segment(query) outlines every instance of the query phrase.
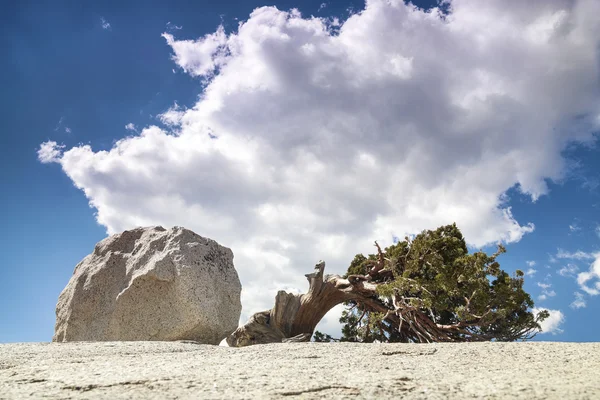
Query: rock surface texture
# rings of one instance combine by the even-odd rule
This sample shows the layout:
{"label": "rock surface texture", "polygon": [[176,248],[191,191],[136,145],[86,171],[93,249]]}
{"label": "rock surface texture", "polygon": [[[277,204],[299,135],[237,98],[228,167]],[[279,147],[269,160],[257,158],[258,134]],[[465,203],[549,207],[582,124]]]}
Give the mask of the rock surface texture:
{"label": "rock surface texture", "polygon": [[600,343],[488,343],[387,344],[313,343],[272,344],[233,348],[175,342],[104,342],[100,343],[46,343],[0,344],[0,399],[42,398],[51,399],[297,399],[561,399],[600,399]]}
{"label": "rock surface texture", "polygon": [[241,311],[241,285],[233,263],[233,252],[210,239],[204,238],[187,229],[176,227],[168,230],[161,227],[137,228],[110,236],[97,244],[92,254],[86,257],[76,266],[73,276],[59,297],[56,312],[56,323],[53,341],[87,341],[192,340],[207,344],[217,344],[237,328]]}

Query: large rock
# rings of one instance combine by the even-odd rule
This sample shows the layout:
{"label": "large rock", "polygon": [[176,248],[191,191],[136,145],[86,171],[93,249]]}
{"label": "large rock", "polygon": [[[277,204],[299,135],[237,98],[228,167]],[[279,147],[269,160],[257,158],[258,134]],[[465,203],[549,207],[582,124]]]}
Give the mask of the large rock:
{"label": "large rock", "polygon": [[166,340],[192,340],[208,344],[217,344],[237,328],[241,310],[240,294],[241,285],[233,263],[233,252],[210,239],[204,238],[187,229],[176,227],[168,230],[162,227],[151,227],[131,230],[108,237],[97,244],[93,253],[84,258],[76,267],[73,276],[59,297],[56,312],[57,317],[53,341]]}

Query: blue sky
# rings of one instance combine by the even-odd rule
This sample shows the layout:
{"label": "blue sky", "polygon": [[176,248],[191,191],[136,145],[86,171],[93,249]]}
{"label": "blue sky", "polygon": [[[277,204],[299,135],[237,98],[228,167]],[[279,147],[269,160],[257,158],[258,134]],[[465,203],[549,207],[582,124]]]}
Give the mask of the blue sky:
{"label": "blue sky", "polygon": [[[589,18],[598,6],[592,1],[503,2],[494,0],[483,6],[472,0],[454,1],[447,20],[411,7],[374,2],[323,1],[135,2],[18,2],[4,7],[1,20],[2,148],[2,218],[5,232],[1,245],[3,278],[0,282],[0,342],[49,341],[53,333],[55,303],[76,265],[106,234],[144,224],[182,225],[232,248],[244,287],[242,318],[270,306],[277,289],[304,290],[303,274],[319,259],[327,260],[330,272],[341,273],[356,252],[371,251],[372,239],[386,240],[456,220],[472,247],[493,251],[496,241],[505,241],[508,252],[500,258],[503,269],[529,271],[525,285],[540,307],[553,310],[553,325],[535,340],[597,341],[599,301],[592,264],[600,271],[600,155],[597,144],[600,121],[599,22]],[[333,314],[321,326],[335,335]],[[40,145],[54,141],[39,158]],[[415,2],[427,10],[436,2]]]}

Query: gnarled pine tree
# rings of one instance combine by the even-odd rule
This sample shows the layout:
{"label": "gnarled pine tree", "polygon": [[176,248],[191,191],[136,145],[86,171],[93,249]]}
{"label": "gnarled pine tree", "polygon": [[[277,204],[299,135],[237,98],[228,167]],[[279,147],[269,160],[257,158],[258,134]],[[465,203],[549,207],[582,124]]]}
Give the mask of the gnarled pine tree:
{"label": "gnarled pine tree", "polygon": [[324,262],[318,263],[313,273],[306,275],[310,285],[307,293],[300,295],[279,292],[273,309],[254,314],[246,325],[239,328],[227,339],[229,346],[242,346],[260,343],[310,340],[316,326],[324,315],[337,304],[344,303],[349,307],[343,314],[341,322],[345,323],[342,340],[368,342],[376,340],[395,342],[443,342],[496,340],[501,341],[522,340],[532,338],[540,328],[539,322],[548,316],[547,311],[534,315],[529,309],[534,306],[532,299],[523,289],[523,273],[517,269],[514,278],[501,269],[495,258],[506,250],[501,246],[492,256],[480,251],[469,255],[463,236],[455,225],[448,225],[433,231],[424,231],[412,240],[408,238],[383,250],[376,242],[377,253],[368,256],[356,255],[345,276],[323,275]]}

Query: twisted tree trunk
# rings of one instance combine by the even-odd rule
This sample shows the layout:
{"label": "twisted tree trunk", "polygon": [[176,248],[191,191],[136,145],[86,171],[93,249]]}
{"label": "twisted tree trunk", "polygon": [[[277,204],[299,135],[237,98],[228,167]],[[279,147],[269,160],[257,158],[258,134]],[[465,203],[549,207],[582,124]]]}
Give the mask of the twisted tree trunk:
{"label": "twisted tree trunk", "polygon": [[[379,258],[374,267],[364,275],[351,275],[346,278],[336,275],[323,275],[325,264],[322,260],[315,267],[314,272],[306,275],[309,282],[309,291],[304,294],[291,294],[284,291],[278,291],[275,301],[275,306],[270,310],[255,313],[245,325],[240,327],[226,339],[230,347],[241,347],[257,344],[310,341],[316,326],[327,312],[336,305],[348,301],[356,301],[364,311],[379,313],[383,316],[381,321],[390,325],[379,324],[380,328],[390,334],[397,335],[402,342],[422,342],[483,341],[493,339],[492,335],[481,332],[477,329],[490,310],[480,316],[469,314],[469,318],[453,324],[438,324],[431,309],[415,306],[410,302],[419,300],[411,295],[405,296],[397,291],[391,298],[386,300],[379,297],[376,292],[377,286],[393,278],[391,272],[384,268],[383,255],[378,245]],[[469,309],[471,298],[465,298],[465,308]],[[497,317],[486,322],[491,324]]]}
{"label": "twisted tree trunk", "polygon": [[374,310],[384,312],[389,311],[385,306],[375,299],[377,285],[369,282],[366,277],[350,277],[346,280],[338,275],[323,275],[325,262],[321,261],[315,267],[314,272],[306,275],[309,282],[309,291],[305,294],[293,294],[282,291],[278,292],[275,301],[275,306],[270,310],[259,312],[253,315],[245,325],[239,328],[226,339],[229,346],[236,347],[267,343],[297,341],[309,341],[317,325],[326,313],[336,305],[349,300],[357,300],[369,305]]}

